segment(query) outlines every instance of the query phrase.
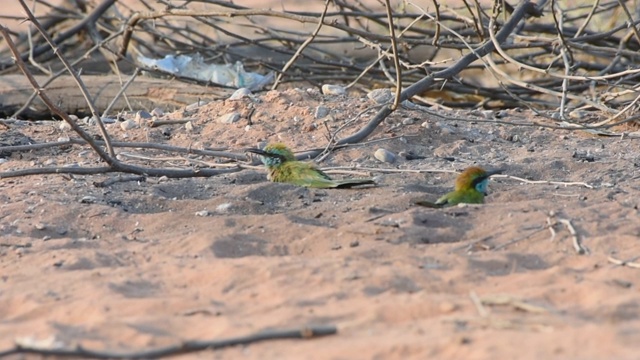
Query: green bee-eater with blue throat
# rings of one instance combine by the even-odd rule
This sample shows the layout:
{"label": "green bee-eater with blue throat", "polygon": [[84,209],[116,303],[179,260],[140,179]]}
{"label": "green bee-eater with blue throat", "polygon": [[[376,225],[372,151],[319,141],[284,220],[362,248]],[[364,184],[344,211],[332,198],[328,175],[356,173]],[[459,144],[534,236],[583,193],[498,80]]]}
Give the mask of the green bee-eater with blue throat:
{"label": "green bee-eater with blue throat", "polygon": [[486,194],[489,178],[490,176],[501,173],[502,170],[487,171],[477,166],[466,168],[457,178],[455,184],[454,191],[448,193],[438,199],[435,203],[422,200],[414,202],[418,205],[437,208],[456,205],[461,203],[480,204],[484,202],[484,198]]}
{"label": "green bee-eater with blue throat", "polygon": [[297,161],[292,151],[280,142],[267,145],[264,149],[250,148],[245,151],[259,155],[261,160],[268,170],[267,178],[273,182],[277,182],[290,183],[295,185],[316,188],[348,188],[361,185],[375,184],[374,179],[354,179],[334,180],[311,163],[301,161]]}

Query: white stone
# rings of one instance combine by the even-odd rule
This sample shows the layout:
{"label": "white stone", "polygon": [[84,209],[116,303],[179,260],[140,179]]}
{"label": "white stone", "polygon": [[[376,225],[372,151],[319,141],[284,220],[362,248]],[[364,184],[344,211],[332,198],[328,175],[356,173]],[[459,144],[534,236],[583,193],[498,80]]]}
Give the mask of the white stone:
{"label": "white stone", "polygon": [[377,160],[387,163],[391,163],[395,162],[396,158],[395,154],[385,149],[381,148],[379,148],[379,149],[375,151],[374,156]]}
{"label": "white stone", "polygon": [[346,93],[346,88],[341,86],[328,84],[326,84],[322,86],[322,93],[326,95],[345,95]]}
{"label": "white stone", "polygon": [[378,104],[386,104],[392,102],[394,98],[394,95],[391,90],[392,89],[386,88],[382,89],[376,89],[368,93],[367,96],[370,99],[374,101]]}
{"label": "white stone", "polygon": [[247,97],[252,94],[251,90],[250,90],[247,88],[238,88],[229,98],[229,100],[239,100],[243,98]]}
{"label": "white stone", "polygon": [[131,119],[129,119],[125,121],[120,123],[121,129],[125,131],[128,130],[138,128],[139,126],[137,122]]}
{"label": "white stone", "polygon": [[218,117],[217,121],[218,123],[227,124],[231,124],[236,122],[240,120],[241,116],[241,114],[237,112],[232,112]]}

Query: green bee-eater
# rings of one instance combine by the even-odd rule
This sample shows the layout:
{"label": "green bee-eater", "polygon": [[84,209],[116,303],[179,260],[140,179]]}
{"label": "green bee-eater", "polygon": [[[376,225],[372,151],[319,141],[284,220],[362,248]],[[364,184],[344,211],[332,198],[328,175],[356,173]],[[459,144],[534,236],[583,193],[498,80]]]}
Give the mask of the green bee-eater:
{"label": "green bee-eater", "polygon": [[422,200],[414,202],[418,205],[430,207],[443,207],[456,205],[461,203],[480,204],[484,202],[484,198],[487,194],[486,193],[488,182],[491,175],[499,174],[503,170],[486,171],[479,167],[474,166],[464,170],[456,179],[454,191],[448,193],[441,197],[434,203]]}
{"label": "green bee-eater", "polygon": [[370,184],[375,184],[374,179],[356,179],[334,180],[310,163],[296,160],[292,151],[283,144],[280,143],[268,144],[264,149],[250,148],[245,151],[260,155],[260,159],[268,169],[268,179],[273,182],[280,182],[289,183],[301,186],[317,188],[349,188],[354,186]]}

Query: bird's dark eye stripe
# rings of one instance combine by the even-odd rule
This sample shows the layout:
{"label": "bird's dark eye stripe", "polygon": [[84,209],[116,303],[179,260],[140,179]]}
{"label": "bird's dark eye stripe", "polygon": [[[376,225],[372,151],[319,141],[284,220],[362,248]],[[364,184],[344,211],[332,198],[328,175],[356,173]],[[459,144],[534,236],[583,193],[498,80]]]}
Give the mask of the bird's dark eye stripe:
{"label": "bird's dark eye stripe", "polygon": [[286,157],[285,156],[280,154],[267,152],[261,156],[266,156],[273,159],[277,159],[279,162],[283,162],[286,161]]}
{"label": "bird's dark eye stripe", "polygon": [[476,178],[472,181],[473,188],[474,187],[483,181],[489,177],[487,176],[480,176]]}

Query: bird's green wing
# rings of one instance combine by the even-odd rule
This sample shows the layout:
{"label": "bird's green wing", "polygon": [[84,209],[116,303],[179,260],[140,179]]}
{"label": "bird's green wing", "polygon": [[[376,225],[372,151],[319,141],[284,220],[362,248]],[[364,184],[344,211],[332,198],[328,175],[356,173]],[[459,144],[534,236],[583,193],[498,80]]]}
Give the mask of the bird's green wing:
{"label": "bird's green wing", "polygon": [[284,182],[306,187],[319,188],[347,188],[359,185],[374,184],[373,179],[332,180],[329,176],[317,168],[312,164],[299,161],[284,162],[281,166],[274,168],[270,175],[271,180],[277,182]]}
{"label": "bird's green wing", "polygon": [[270,174],[270,179],[275,182],[282,182],[289,183],[300,186],[323,188],[329,188],[336,187],[336,185],[326,174],[319,170],[312,164],[299,161],[291,161],[284,163],[278,167],[273,169]]}
{"label": "bird's green wing", "polygon": [[474,189],[470,189],[468,190],[461,190],[453,191],[444,195],[436,201],[436,205],[437,204],[444,207],[456,205],[461,203],[476,204],[480,204],[484,202],[484,194]]}

